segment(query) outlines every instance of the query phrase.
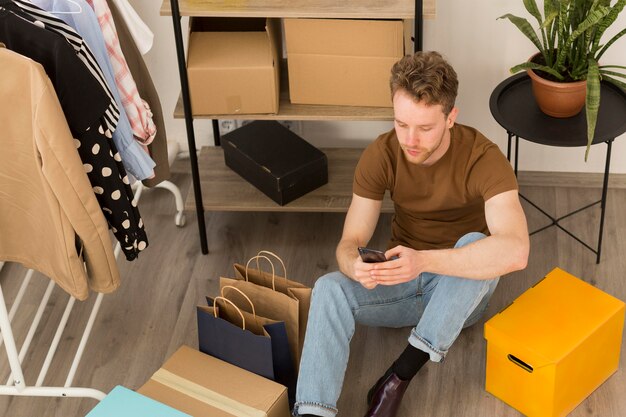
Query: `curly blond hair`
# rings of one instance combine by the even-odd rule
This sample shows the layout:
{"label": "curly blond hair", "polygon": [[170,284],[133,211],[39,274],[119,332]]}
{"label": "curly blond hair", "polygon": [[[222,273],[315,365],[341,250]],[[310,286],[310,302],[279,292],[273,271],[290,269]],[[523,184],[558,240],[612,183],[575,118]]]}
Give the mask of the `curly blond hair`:
{"label": "curly blond hair", "polygon": [[458,81],[456,72],[448,62],[438,52],[430,51],[428,52],[417,52],[412,55],[407,55],[393,65],[391,72],[390,85],[392,98],[398,90],[403,90],[412,96],[418,102],[423,102],[429,105],[442,105],[444,114],[448,115],[454,106],[458,90]]}

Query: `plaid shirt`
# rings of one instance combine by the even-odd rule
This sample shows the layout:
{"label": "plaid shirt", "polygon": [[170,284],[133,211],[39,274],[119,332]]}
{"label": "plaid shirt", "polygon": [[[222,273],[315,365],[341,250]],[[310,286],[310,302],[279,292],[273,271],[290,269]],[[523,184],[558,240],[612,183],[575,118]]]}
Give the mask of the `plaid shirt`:
{"label": "plaid shirt", "polygon": [[101,28],[110,60],[114,71],[115,79],[121,98],[123,106],[126,112],[132,128],[134,136],[141,144],[146,145],[150,144],[156,135],[156,127],[152,119],[153,115],[148,104],[140,97],[135,83],[124,56],[121,50],[114,22],[106,0],[86,0],[94,10]]}

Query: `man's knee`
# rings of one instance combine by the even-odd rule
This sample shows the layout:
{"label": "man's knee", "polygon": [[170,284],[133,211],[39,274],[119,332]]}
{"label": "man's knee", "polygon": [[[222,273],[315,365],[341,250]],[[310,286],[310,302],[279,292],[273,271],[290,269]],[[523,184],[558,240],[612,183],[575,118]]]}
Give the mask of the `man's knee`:
{"label": "man's knee", "polygon": [[336,271],[327,274],[321,277],[315,282],[312,295],[313,299],[318,301],[329,299],[336,299],[336,297],[344,293],[343,285],[348,278],[340,272]]}
{"label": "man's knee", "polygon": [[466,234],[459,239],[455,245],[455,249],[456,248],[462,247],[474,242],[482,239],[486,237],[486,235],[480,232],[471,232]]}

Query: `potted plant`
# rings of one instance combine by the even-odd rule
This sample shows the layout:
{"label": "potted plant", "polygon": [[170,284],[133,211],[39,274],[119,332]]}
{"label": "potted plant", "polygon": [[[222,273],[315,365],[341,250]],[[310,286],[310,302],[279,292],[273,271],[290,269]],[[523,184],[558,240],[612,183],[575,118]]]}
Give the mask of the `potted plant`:
{"label": "potted plant", "polygon": [[[529,14],[537,20],[539,26],[536,31],[525,18],[507,14],[498,18],[510,20],[537,48],[538,52],[527,61],[511,68],[512,74],[526,69],[533,82],[533,91],[540,107],[545,113],[557,117],[568,117],[577,114],[584,105],[586,112],[588,142],[585,157],[586,162],[594,134],[600,100],[601,80],[606,80],[626,90],[626,66],[614,65],[599,65],[600,60],[605,52],[621,37],[626,34],[626,27],[611,38],[608,42],[601,44],[601,39],[607,28],[613,24],[626,5],[626,0],[617,0],[613,6],[610,0],[544,0],[544,10],[542,15],[535,0],[523,0],[524,5]],[[554,109],[542,102],[542,95],[536,83],[541,79],[549,80],[550,90],[561,90],[574,84],[582,85],[581,103],[568,112]],[[561,102],[570,105],[576,94],[569,92]]]}

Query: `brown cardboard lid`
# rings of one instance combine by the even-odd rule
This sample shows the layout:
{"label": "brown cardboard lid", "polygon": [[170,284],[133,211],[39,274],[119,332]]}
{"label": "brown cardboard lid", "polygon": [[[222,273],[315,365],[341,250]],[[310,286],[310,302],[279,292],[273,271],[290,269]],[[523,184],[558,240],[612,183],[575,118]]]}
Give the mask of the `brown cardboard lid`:
{"label": "brown cardboard lid", "polygon": [[403,42],[403,22],[396,20],[357,20],[335,19],[285,19],[284,23],[285,27],[286,48],[288,54],[308,54],[331,55],[360,56],[402,57],[404,53]]}
{"label": "brown cardboard lid", "polygon": [[559,361],[613,317],[617,315],[623,316],[625,307],[623,302],[559,268],[555,268],[540,281],[517,298],[513,303],[489,320],[485,325],[485,335],[488,340],[500,339],[508,341],[512,344],[521,346],[541,358],[541,361],[554,363]]}
{"label": "brown cardboard lid", "polygon": [[268,34],[264,32],[191,32],[189,43],[188,68],[239,68],[262,67],[272,67],[274,63],[270,47]]}

